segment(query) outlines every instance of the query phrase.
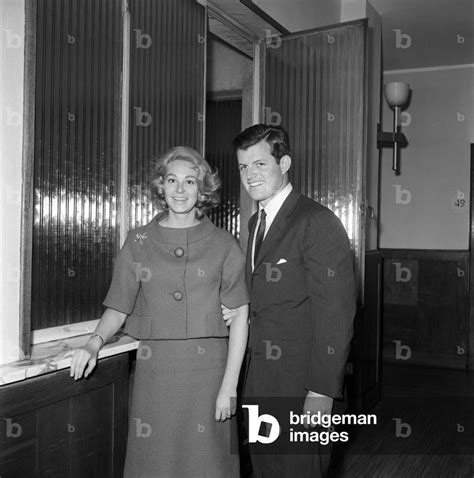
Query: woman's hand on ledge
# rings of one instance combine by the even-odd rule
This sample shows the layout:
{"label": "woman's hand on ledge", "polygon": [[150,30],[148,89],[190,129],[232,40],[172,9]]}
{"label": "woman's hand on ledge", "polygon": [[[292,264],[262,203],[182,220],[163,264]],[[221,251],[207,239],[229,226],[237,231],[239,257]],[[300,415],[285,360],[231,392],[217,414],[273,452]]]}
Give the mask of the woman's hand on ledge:
{"label": "woman's hand on ledge", "polygon": [[86,345],[73,351],[70,374],[75,380],[79,379],[83,376],[87,378],[96,366],[99,350],[120,328],[123,324],[127,317],[127,314],[121,312],[107,307],[95,331],[91,336]]}
{"label": "woman's hand on ledge", "polygon": [[92,336],[86,344],[86,345],[73,351],[70,369],[70,376],[77,380],[83,377],[87,378],[96,366],[98,354],[102,344],[100,338],[96,336]]}

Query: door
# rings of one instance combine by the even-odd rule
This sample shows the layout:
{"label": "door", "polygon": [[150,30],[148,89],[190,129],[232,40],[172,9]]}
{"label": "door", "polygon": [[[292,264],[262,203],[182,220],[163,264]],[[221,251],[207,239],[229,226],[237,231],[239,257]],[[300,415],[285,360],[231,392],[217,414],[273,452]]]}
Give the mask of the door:
{"label": "door", "polygon": [[209,133],[205,139],[205,145],[206,159],[214,170],[218,171],[221,182],[221,204],[208,212],[209,217],[217,226],[227,230],[239,241],[240,235],[240,176],[234,156],[232,145],[233,138],[237,136],[241,130],[242,104],[242,98],[223,99],[211,98],[207,100],[206,111],[206,129]]}
{"label": "door", "polygon": [[255,103],[259,105],[257,121],[268,124],[281,125],[289,132],[293,163],[290,172],[290,180],[297,190],[331,209],[340,218],[346,229],[353,249],[358,286],[359,303],[363,303],[364,228],[363,208],[365,196],[366,114],[366,20],[361,20],[331,27],[264,39],[255,45],[255,60],[258,64],[260,91]]}

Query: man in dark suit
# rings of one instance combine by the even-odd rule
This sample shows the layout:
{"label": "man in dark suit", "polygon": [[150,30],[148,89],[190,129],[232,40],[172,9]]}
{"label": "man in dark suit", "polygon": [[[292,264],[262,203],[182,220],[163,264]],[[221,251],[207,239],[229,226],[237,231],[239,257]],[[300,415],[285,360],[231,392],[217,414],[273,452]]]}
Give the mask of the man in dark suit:
{"label": "man in dark suit", "polygon": [[[288,175],[292,161],[290,154],[288,135],[282,127],[257,124],[243,131],[233,140],[242,182],[252,199],[258,202],[259,211],[250,218],[246,269],[248,286],[250,290],[250,330],[248,367],[244,395],[244,403],[260,403],[259,414],[270,413],[278,417],[282,429],[277,450],[264,455],[251,442],[251,449],[254,477],[322,477],[328,460],[319,453],[320,443],[311,444],[310,452],[295,451],[289,439],[288,408],[293,406],[293,413],[330,415],[334,400],[341,397],[345,366],[353,331],[353,319],[355,312],[355,285],[352,254],[346,232],[341,222],[329,209],[293,190]],[[232,320],[232,311],[224,310],[224,319],[228,322]]]}

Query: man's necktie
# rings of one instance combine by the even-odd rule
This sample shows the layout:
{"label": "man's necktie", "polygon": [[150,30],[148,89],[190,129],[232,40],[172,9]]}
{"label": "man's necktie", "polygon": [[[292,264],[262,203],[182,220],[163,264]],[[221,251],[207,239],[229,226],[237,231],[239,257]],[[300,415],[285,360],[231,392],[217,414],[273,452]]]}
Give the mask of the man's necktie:
{"label": "man's necktie", "polygon": [[254,254],[254,265],[256,262],[256,260],[263,241],[265,232],[266,224],[265,217],[266,219],[266,214],[264,209],[262,209],[260,213],[260,221],[258,229],[256,233],[255,245]]}

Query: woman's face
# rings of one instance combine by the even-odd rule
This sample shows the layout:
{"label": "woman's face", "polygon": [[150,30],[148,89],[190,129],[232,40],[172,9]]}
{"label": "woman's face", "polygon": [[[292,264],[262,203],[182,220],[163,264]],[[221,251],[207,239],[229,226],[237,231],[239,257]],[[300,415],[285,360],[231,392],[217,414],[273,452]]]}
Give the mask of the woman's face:
{"label": "woman's face", "polygon": [[194,209],[197,201],[199,191],[198,188],[198,172],[191,162],[179,159],[170,162],[167,166],[165,175],[163,181],[165,200],[170,212],[177,214],[184,214],[195,213]]}

